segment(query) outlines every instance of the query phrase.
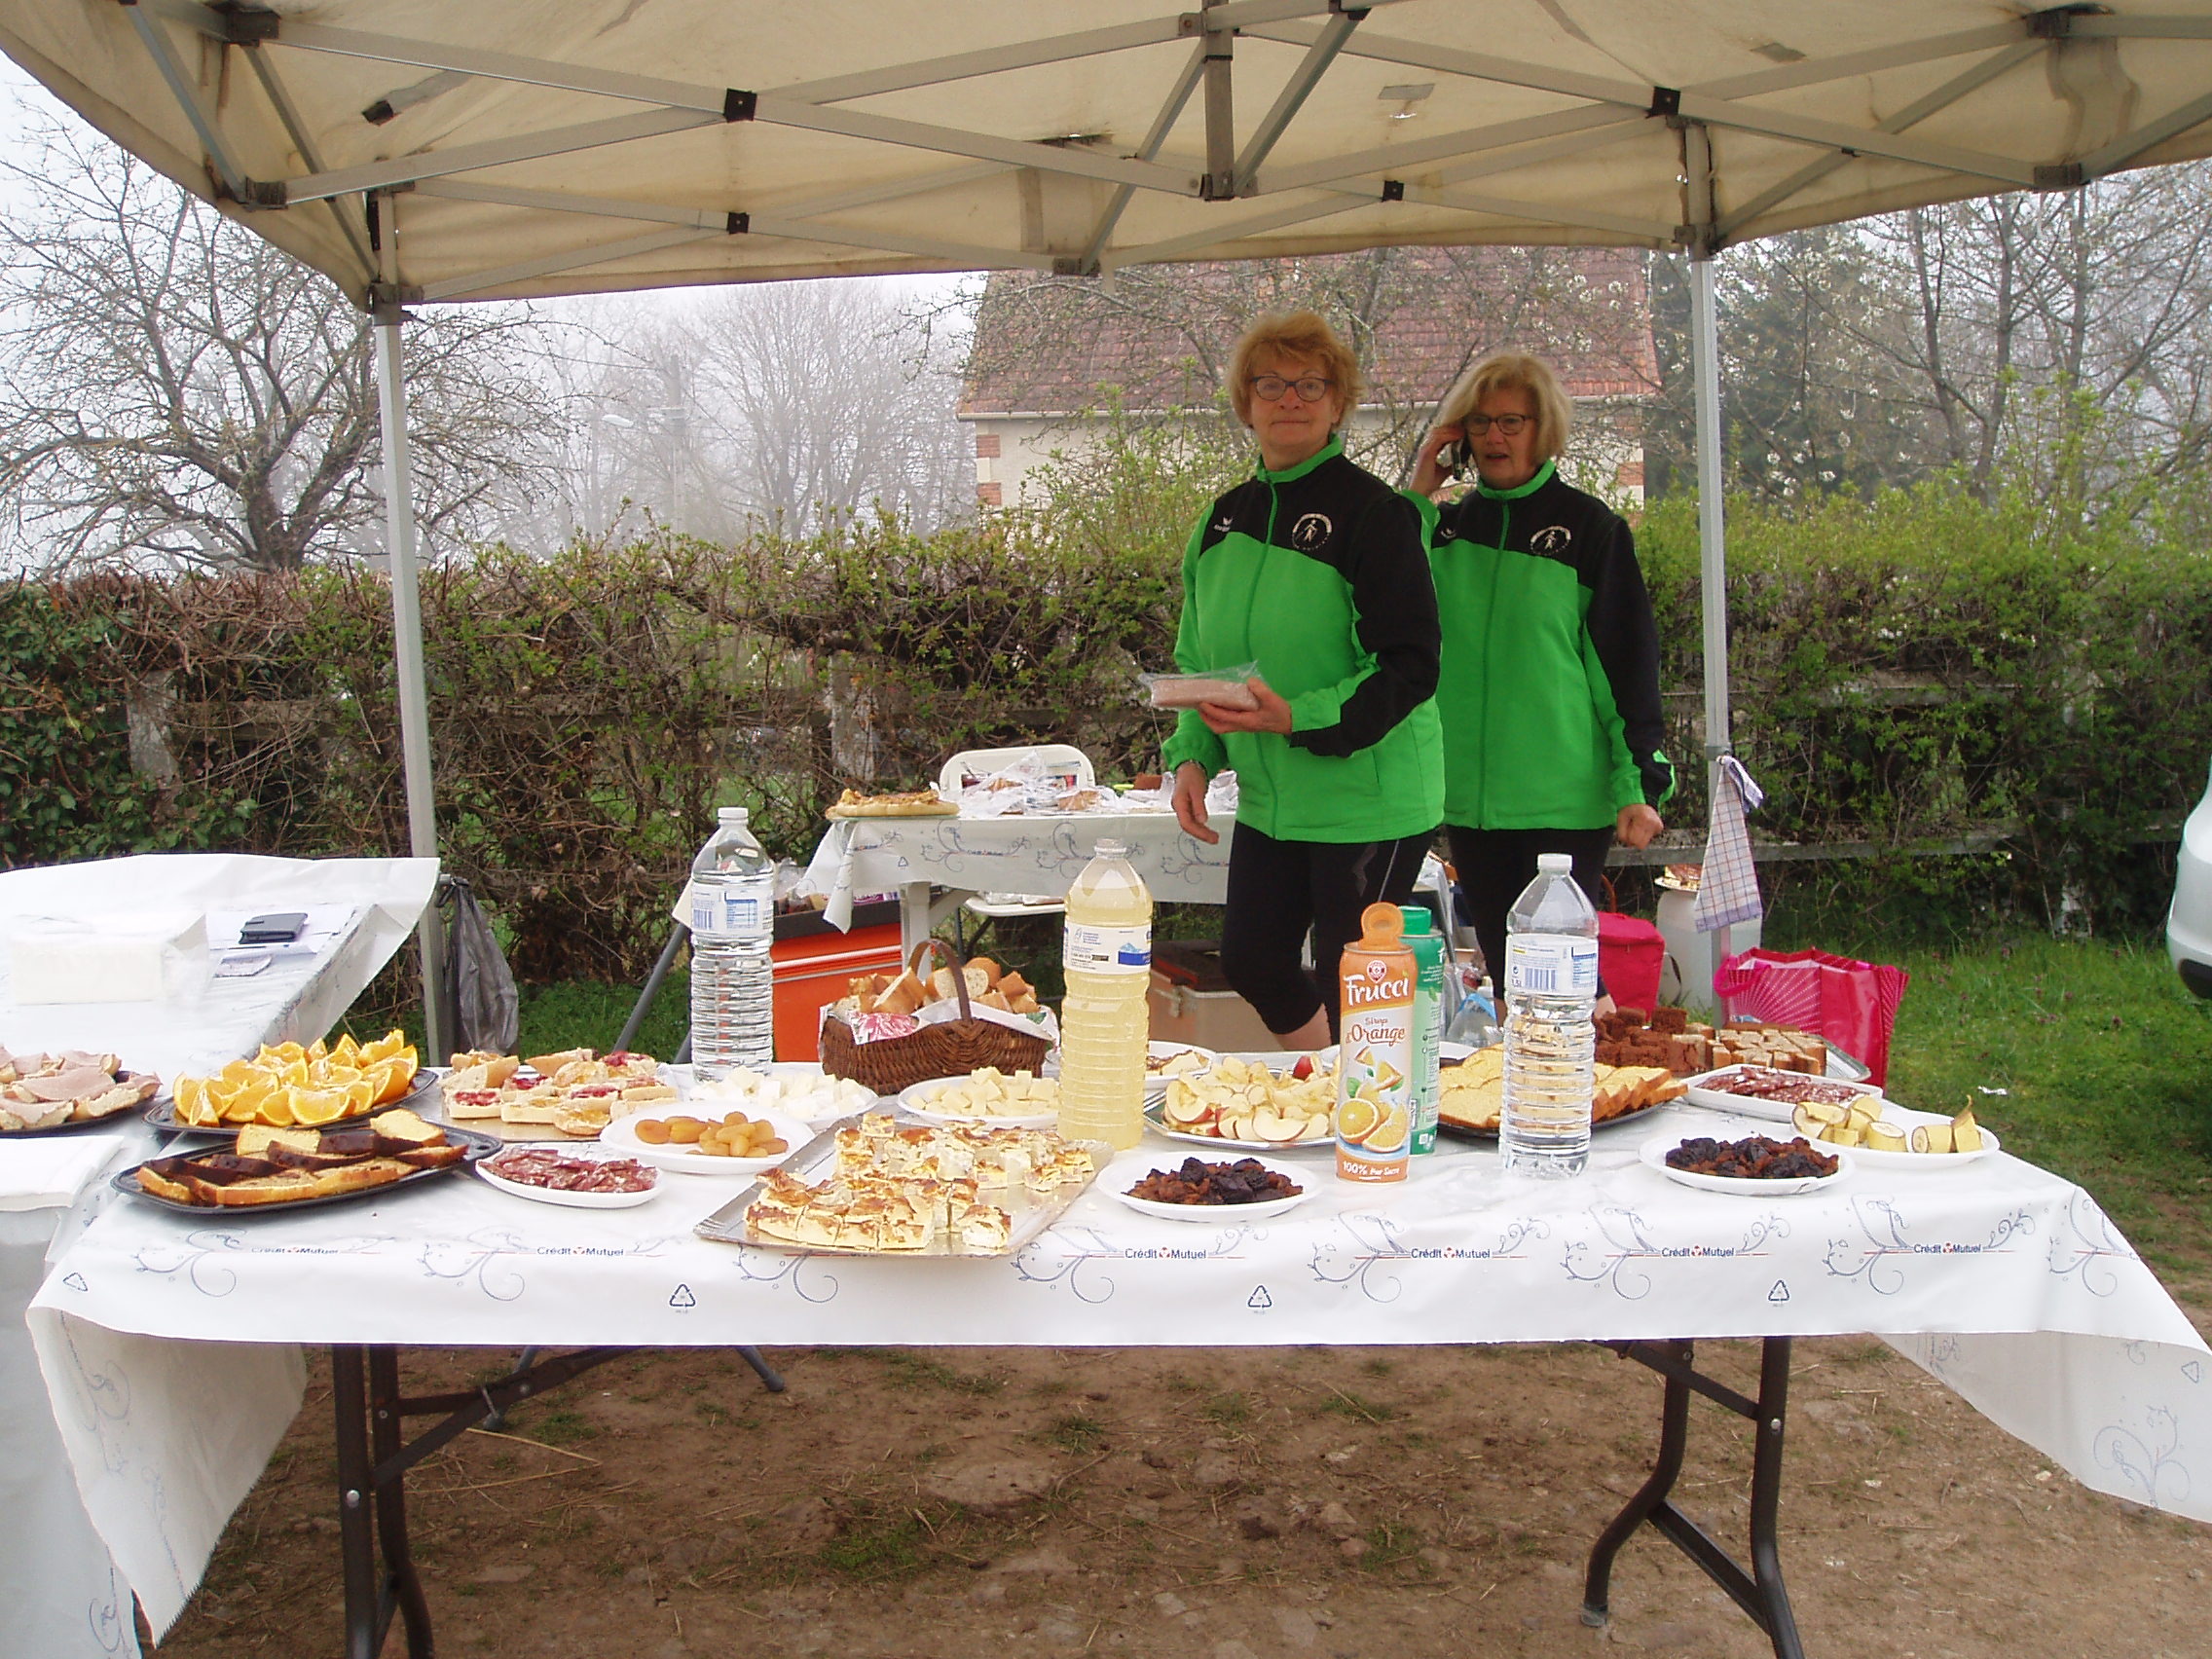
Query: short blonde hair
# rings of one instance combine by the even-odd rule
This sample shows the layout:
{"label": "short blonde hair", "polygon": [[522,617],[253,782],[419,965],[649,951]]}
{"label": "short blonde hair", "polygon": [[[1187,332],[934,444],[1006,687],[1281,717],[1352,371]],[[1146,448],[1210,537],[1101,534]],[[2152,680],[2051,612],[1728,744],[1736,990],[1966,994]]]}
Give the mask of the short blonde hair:
{"label": "short blonde hair", "polygon": [[1539,460],[1556,460],[1564,451],[1572,423],[1572,405],[1550,367],[1539,358],[1525,353],[1498,352],[1482,359],[1458,378],[1440,405],[1437,425],[1460,424],[1488,395],[1498,391],[1527,390],[1534,407],[1534,453]]}
{"label": "short blonde hair", "polygon": [[1345,418],[1358,405],[1364,390],[1357,359],[1325,319],[1310,310],[1262,314],[1236,343],[1227,375],[1227,387],[1237,419],[1249,426],[1253,364],[1263,355],[1313,362],[1344,399]]}

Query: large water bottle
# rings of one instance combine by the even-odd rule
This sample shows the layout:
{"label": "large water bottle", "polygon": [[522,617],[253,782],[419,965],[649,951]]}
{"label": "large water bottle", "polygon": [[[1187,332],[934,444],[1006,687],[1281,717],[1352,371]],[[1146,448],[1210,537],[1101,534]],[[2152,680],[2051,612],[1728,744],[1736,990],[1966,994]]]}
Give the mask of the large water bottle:
{"label": "large water bottle", "polygon": [[1501,1161],[1506,1174],[1550,1178],[1578,1176],[1586,1166],[1591,1133],[1594,1074],[1594,1006],[1597,993],[1599,926],[1596,911],[1572,876],[1572,861],[1567,854],[1539,854],[1537,874],[1509,910],[1505,972],[1504,1083],[1500,1139]]}
{"label": "large water bottle", "polygon": [[1142,1134],[1151,971],[1151,896],[1118,841],[1100,840],[1092,858],[1066,894],[1063,954],[1066,989],[1060,1022],[1059,1131],[1068,1138],[1100,1140],[1121,1151],[1134,1146]]}
{"label": "large water bottle", "polygon": [[719,808],[717,830],[694,860],[690,878],[692,1061],[701,1080],[717,1080],[737,1067],[762,1067],[773,1059],[773,990],[770,952],[773,940],[774,864],[750,831],[746,807]]}

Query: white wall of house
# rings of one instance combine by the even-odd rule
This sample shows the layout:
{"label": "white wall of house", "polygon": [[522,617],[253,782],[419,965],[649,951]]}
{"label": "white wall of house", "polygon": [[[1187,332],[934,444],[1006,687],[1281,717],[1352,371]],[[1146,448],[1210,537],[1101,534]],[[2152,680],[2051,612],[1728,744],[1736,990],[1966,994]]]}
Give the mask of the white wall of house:
{"label": "white wall of house", "polygon": [[[963,414],[958,418],[974,432],[978,501],[987,506],[1036,505],[1041,498],[1043,482],[1033,476],[1055,452],[1076,453],[1088,440],[1088,421],[1079,416],[1026,414]],[[1643,454],[1641,443],[1613,436],[1602,422],[1590,418],[1580,422],[1564,469],[1570,481],[1628,507],[1641,507],[1643,500]],[[1378,433],[1388,424],[1381,412],[1359,411],[1352,416],[1354,426]],[[1582,408],[1594,416],[1598,406],[1585,403]]]}

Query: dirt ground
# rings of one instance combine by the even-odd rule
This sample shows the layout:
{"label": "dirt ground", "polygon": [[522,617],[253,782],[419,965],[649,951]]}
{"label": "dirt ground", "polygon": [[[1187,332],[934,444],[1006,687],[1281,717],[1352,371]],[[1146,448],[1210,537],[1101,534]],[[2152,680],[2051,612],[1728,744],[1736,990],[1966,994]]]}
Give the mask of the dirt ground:
{"label": "dirt ground", "polygon": [[[1622,1554],[1606,1629],[1579,1620],[1588,1546],[1646,1470],[1656,1442],[1658,1379],[1600,1348],[1552,1346],[1481,1349],[772,1349],[791,1388],[772,1397],[730,1351],[641,1352],[592,1373],[424,1462],[410,1481],[416,1544],[442,1654],[534,1656],[831,1655],[968,1659],[982,1653],[1364,1659],[1466,1652],[1543,1659],[1616,1647],[1724,1659],[1772,1651],[1718,1590],[1648,1528]],[[2212,1530],[2088,1493],[1878,1342],[1838,1338],[1797,1345],[1783,1520],[1784,1561],[1807,1652],[1821,1659],[2017,1659],[2030,1655],[2198,1659],[2212,1648]],[[342,1650],[328,1382],[319,1368],[300,1419],[227,1533],[204,1582],[161,1655],[333,1656]],[[1749,1425],[1699,1402],[1679,1500],[1740,1552],[1748,1501]],[[486,1380],[512,1363],[504,1350],[421,1351],[406,1356],[409,1391]],[[1700,1360],[1747,1390],[1755,1385],[1756,1345],[1707,1344]]]}

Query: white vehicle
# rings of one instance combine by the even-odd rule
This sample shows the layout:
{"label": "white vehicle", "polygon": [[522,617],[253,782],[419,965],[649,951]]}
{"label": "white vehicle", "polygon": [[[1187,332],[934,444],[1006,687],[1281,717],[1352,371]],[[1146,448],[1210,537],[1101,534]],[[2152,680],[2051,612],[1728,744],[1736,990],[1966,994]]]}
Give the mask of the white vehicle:
{"label": "white vehicle", "polygon": [[2177,883],[2167,925],[2168,951],[2184,983],[2199,997],[2212,997],[2212,784],[2185,824],[2177,863]]}

